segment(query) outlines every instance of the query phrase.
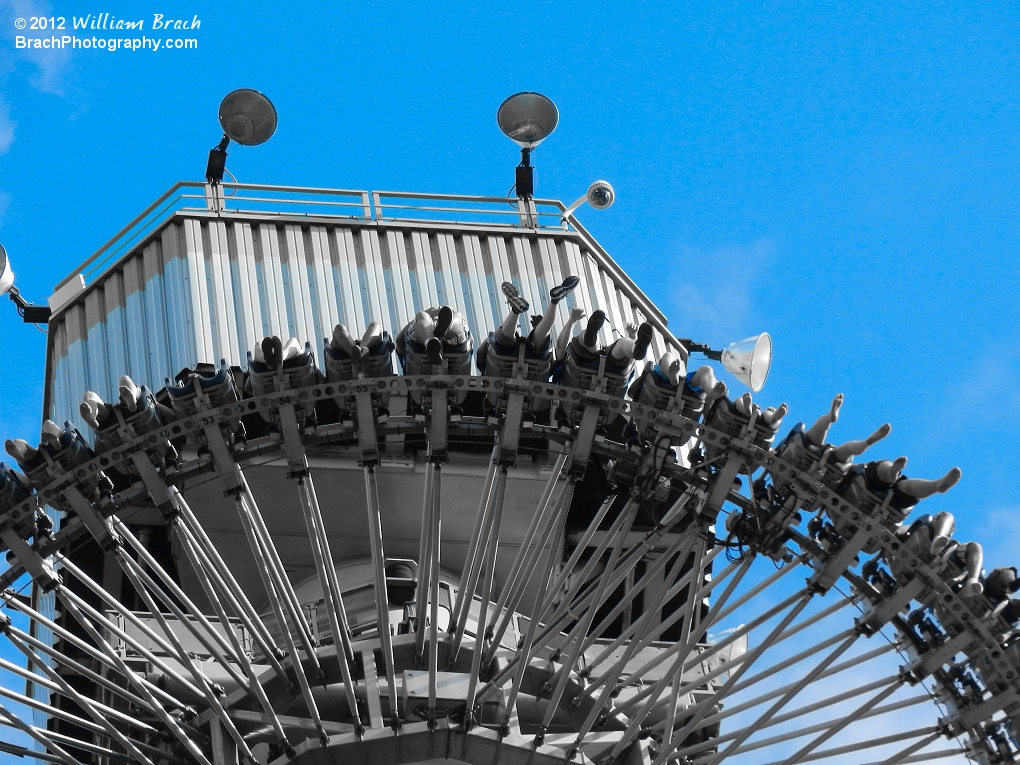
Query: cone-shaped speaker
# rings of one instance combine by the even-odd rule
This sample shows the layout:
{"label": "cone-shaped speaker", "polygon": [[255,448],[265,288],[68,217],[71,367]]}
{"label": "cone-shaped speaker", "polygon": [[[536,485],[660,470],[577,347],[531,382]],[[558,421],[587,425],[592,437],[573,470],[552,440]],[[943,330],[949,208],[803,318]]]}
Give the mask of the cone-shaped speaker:
{"label": "cone-shaped speaker", "polygon": [[241,145],[253,146],[266,142],[275,132],[278,120],[276,109],[268,98],[254,89],[242,88],[231,92],[222,101],[219,108],[219,122],[225,134],[232,140]]}
{"label": "cone-shaped speaker", "polygon": [[548,97],[534,92],[521,92],[506,99],[499,108],[497,114],[497,121],[501,130],[516,143],[523,148],[534,148],[556,129],[559,117],[557,107]]}
{"label": "cone-shaped speaker", "polygon": [[0,296],[6,294],[14,283],[14,274],[9,261],[6,251],[2,245],[0,245]]}
{"label": "cone-shaped speaker", "polygon": [[722,351],[720,359],[726,370],[730,372],[754,392],[758,392],[764,385],[771,365],[772,349],[772,342],[767,332],[732,344],[730,348]]}

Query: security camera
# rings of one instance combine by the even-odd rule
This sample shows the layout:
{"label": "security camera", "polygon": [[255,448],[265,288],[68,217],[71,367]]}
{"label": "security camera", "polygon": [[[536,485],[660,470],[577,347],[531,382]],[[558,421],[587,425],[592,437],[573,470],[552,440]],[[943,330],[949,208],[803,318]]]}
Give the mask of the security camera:
{"label": "security camera", "polygon": [[611,184],[603,180],[598,180],[591,184],[585,195],[579,198],[566,209],[562,216],[564,220],[568,217],[582,205],[587,202],[591,207],[597,210],[603,210],[609,208],[615,200],[615,193]]}
{"label": "security camera", "polygon": [[613,188],[607,181],[599,180],[591,184],[586,195],[586,199],[590,206],[598,210],[603,210],[609,208],[615,200],[615,193]]}

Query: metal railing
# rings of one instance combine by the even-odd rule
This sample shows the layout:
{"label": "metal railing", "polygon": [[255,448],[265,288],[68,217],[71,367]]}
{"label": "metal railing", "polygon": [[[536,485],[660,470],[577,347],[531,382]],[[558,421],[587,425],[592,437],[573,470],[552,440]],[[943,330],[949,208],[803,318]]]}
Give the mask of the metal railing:
{"label": "metal railing", "polygon": [[54,287],[57,291],[81,274],[89,284],[175,214],[188,212],[228,216],[243,215],[298,217],[313,219],[346,219],[362,221],[443,223],[470,226],[556,229],[567,230],[563,215],[566,207],[557,200],[538,199],[525,201],[512,198],[411,192],[374,191],[232,183],[225,183],[216,187],[197,181],[180,181],[165,192]]}

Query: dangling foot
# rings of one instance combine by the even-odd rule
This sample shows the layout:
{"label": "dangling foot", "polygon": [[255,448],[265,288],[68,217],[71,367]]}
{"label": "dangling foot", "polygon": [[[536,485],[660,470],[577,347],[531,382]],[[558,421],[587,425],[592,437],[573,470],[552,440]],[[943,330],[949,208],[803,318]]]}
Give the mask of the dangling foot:
{"label": "dangling foot", "polygon": [[120,378],[118,391],[121,404],[131,412],[137,411],[141,396],[141,390],[137,384],[127,374]]}
{"label": "dangling foot", "polygon": [[968,598],[975,597],[983,593],[983,585],[978,579],[968,577],[964,582],[958,593],[962,597],[966,597]]}
{"label": "dangling foot", "polygon": [[38,453],[37,450],[22,439],[7,439],[5,442],[5,449],[20,465],[36,457]]}
{"label": "dangling foot", "polygon": [[43,424],[41,434],[41,441],[49,446],[54,450],[59,450],[61,447],[61,438],[63,434],[62,430],[54,421],[47,419]]}
{"label": "dangling foot", "polygon": [[604,325],[606,317],[604,312],[600,309],[594,311],[592,315],[589,319],[584,333],[581,339],[584,346],[588,348],[596,348],[598,341],[598,335]]}
{"label": "dangling foot", "polygon": [[937,492],[940,493],[944,493],[954,486],[960,479],[962,475],[962,471],[958,467],[954,467],[942,478],[938,481]]}
{"label": "dangling foot", "polygon": [[890,485],[894,483],[907,463],[907,459],[904,455],[893,461],[885,460],[879,462],[875,469],[878,478],[883,482]]}
{"label": "dangling foot", "polygon": [[770,429],[777,430],[782,420],[789,411],[786,403],[784,401],[778,409],[769,406],[762,414],[761,418]]}
{"label": "dangling foot", "polygon": [[839,412],[844,400],[844,395],[841,393],[837,393],[833,400],[830,410],[829,417],[830,424],[834,424],[838,419]]}
{"label": "dangling foot", "polygon": [[675,386],[679,385],[681,375],[683,368],[683,361],[679,358],[674,358],[665,371],[668,379],[671,385]]}
{"label": "dangling foot", "polygon": [[580,281],[579,276],[571,275],[566,277],[560,285],[553,287],[550,291],[550,299],[553,304],[560,302],[564,297],[572,291],[579,285]]}
{"label": "dangling foot", "polygon": [[643,322],[638,329],[633,352],[634,359],[643,359],[646,354],[652,338],[653,333],[653,329],[648,322]]}
{"label": "dangling foot", "polygon": [[881,426],[872,434],[865,439],[866,443],[870,446],[887,437],[891,431],[891,424],[887,423]]}
{"label": "dangling foot", "polygon": [[753,402],[751,394],[749,392],[745,392],[744,394],[734,401],[734,409],[745,416],[750,416],[752,408]]}
{"label": "dangling foot", "polygon": [[520,294],[516,287],[510,282],[503,282],[501,288],[513,313],[518,315],[524,313],[529,310],[530,304]]}
{"label": "dangling foot", "polygon": [[434,336],[441,340],[444,338],[452,323],[453,317],[453,312],[450,307],[445,305],[440,308],[433,330]]}
{"label": "dangling foot", "polygon": [[436,365],[440,365],[443,361],[442,348],[442,341],[436,337],[432,337],[426,344],[426,352],[431,362]]}

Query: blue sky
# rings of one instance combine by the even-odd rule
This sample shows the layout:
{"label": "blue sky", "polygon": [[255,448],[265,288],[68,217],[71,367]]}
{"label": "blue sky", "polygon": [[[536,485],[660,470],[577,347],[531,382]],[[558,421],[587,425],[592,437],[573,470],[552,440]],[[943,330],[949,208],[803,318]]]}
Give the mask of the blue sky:
{"label": "blue sky", "polygon": [[[220,138],[215,109],[226,91],[247,85],[270,95],[281,114],[278,134],[264,147],[232,150],[228,167],[244,182],[504,195],[511,184],[517,151],[495,126],[494,112],[505,95],[533,89],[553,97],[562,113],[559,129],[536,152],[538,195],[573,200],[597,177],[614,183],[618,201],[608,212],[581,211],[585,224],[669,318],[674,333],[719,345],[768,329],[775,341],[775,364],[760,401],[790,403],[789,423],[814,420],[838,390],[847,398],[834,440],[862,437],[886,420],[895,428],[875,456],[908,455],[911,476],[934,477],[959,464],[964,478],[953,492],[923,505],[956,513],[960,537],[984,543],[989,566],[1013,564],[1020,533],[1017,491],[1020,345],[1017,338],[1019,11],[1009,3],[695,4],[496,3],[282,4],[262,9],[247,3],[53,3],[0,0],[0,239],[10,252],[23,294],[42,301],[61,278],[175,181],[201,178],[207,151]],[[15,18],[103,13],[147,22],[172,8],[175,16],[200,19],[197,50],[28,52],[14,48]],[[38,436],[45,337],[0,303],[0,437]]]}

